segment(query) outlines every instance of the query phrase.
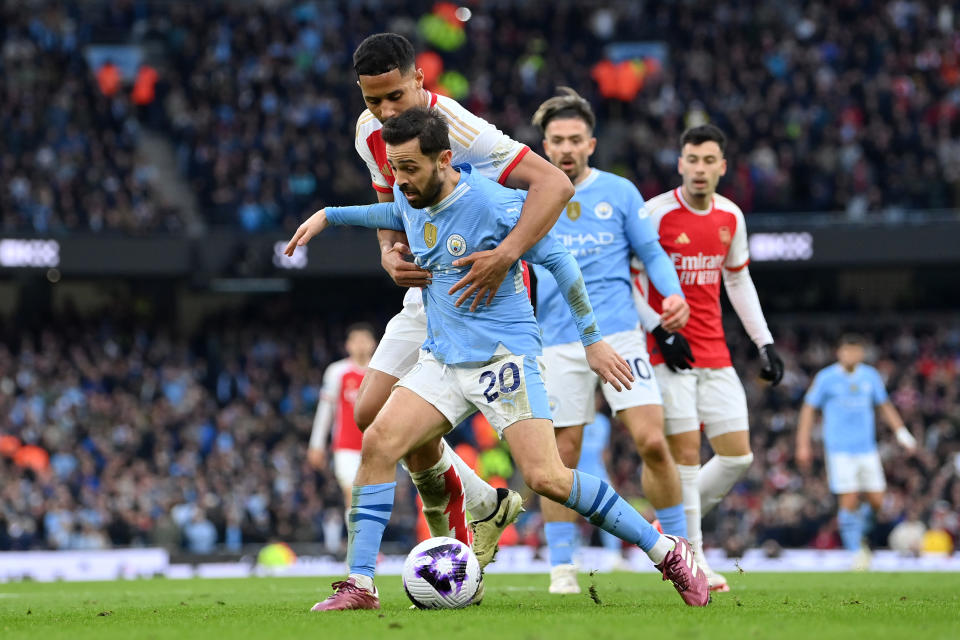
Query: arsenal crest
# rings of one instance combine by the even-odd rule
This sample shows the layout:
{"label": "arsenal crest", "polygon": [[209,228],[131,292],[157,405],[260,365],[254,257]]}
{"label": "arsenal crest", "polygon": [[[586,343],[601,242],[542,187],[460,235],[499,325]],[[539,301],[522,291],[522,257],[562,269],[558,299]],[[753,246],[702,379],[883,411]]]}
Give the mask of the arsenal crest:
{"label": "arsenal crest", "polygon": [[728,226],[719,227],[718,232],[720,242],[725,246],[729,246],[732,238],[730,230]]}
{"label": "arsenal crest", "polygon": [[432,248],[436,245],[438,231],[436,226],[428,222],[424,225],[423,238],[428,248]]}

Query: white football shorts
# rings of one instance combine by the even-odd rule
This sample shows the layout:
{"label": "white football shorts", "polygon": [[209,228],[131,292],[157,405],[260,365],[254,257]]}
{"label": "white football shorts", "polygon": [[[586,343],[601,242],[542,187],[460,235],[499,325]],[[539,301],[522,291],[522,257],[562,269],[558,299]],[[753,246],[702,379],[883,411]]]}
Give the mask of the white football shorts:
{"label": "white football shorts", "polygon": [[618,393],[611,384],[600,384],[600,378],[592,370],[587,362],[584,348],[579,341],[546,347],[543,356],[543,378],[548,392],[551,411],[554,417],[554,426],[558,428],[588,424],[595,419],[595,391],[598,383],[607,402],[615,413],[631,407],[647,405],[662,405],[660,390],[647,354],[645,336],[640,330],[618,332],[604,338],[628,362],[635,379],[630,390],[624,389]]}
{"label": "white football shorts", "polygon": [[882,492],[886,489],[885,477],[879,453],[874,451],[866,453],[853,453],[835,452],[826,454],[826,465],[829,485],[832,493],[837,494],[868,492]]}
{"label": "white football shorts", "polygon": [[490,361],[480,366],[466,365],[445,365],[439,362],[431,352],[421,351],[418,363],[396,384],[411,390],[436,408],[455,427],[479,410],[502,438],[503,430],[518,421],[535,418],[551,419],[548,398],[535,357],[510,354],[497,355]]}
{"label": "white football shorts", "polygon": [[359,468],[361,460],[361,451],[349,449],[338,449],[333,451],[333,466],[334,474],[339,484],[343,487],[347,487],[352,486]]}
{"label": "white football shorts", "polygon": [[674,372],[669,369],[666,364],[657,364],[654,369],[663,399],[665,422],[665,433],[669,436],[691,431],[698,431],[702,422],[705,435],[711,439],[725,433],[748,430],[749,426],[745,393],[742,385],[733,367],[713,368],[696,368]]}
{"label": "white football shorts", "polygon": [[422,291],[418,288],[410,288],[404,298],[403,309],[388,322],[385,331],[369,364],[369,368],[377,370],[400,379],[413,368],[419,357],[419,351],[427,336],[427,319],[422,300]]}

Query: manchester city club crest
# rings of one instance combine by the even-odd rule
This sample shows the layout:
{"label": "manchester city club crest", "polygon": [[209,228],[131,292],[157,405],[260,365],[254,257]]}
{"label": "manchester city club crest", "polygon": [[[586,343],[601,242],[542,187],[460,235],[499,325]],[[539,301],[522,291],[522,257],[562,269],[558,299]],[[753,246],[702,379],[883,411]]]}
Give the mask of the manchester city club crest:
{"label": "manchester city club crest", "polygon": [[573,221],[577,220],[581,214],[581,206],[579,202],[569,202],[566,208],[566,212],[569,219]]}
{"label": "manchester city club crest", "polygon": [[613,207],[609,203],[605,202],[601,202],[595,206],[594,211],[595,216],[599,219],[604,220],[609,219],[613,214]]}
{"label": "manchester city club crest", "polygon": [[436,245],[438,231],[436,226],[428,222],[424,225],[423,237],[427,247],[432,248]]}
{"label": "manchester city club crest", "polygon": [[446,241],[446,247],[449,253],[454,256],[461,256],[466,252],[467,246],[465,239],[460,234],[451,234]]}

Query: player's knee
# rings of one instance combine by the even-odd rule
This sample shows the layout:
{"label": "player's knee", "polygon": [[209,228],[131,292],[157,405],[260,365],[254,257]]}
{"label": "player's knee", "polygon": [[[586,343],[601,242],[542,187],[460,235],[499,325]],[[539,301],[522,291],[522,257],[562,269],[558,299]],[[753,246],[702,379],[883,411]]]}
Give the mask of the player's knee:
{"label": "player's knee", "polygon": [[535,493],[556,501],[563,502],[567,497],[562,490],[565,474],[569,475],[569,470],[562,466],[557,469],[549,468],[542,468],[526,469],[522,470],[523,476],[526,483]]}
{"label": "player's knee", "polygon": [[361,452],[361,464],[378,468],[393,466],[399,462],[400,457],[397,453],[397,443],[393,442],[390,434],[391,430],[379,428],[373,423],[364,435]]}
{"label": "player's knee", "polygon": [[664,435],[660,432],[641,432],[634,437],[638,452],[646,465],[662,465],[668,463],[672,457]]}

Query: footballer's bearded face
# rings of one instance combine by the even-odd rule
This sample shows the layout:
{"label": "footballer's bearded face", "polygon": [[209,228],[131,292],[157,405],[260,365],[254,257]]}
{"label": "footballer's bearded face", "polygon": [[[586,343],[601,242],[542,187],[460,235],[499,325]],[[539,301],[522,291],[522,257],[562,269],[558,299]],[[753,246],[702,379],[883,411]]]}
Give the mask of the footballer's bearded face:
{"label": "footballer's bearded face", "polygon": [[683,180],[683,190],[686,197],[694,199],[699,199],[713,196],[720,178],[726,173],[727,164],[719,145],[713,141],[707,141],[696,145],[689,143],[684,146],[678,162],[678,171]]}
{"label": "footballer's bearded face", "polygon": [[596,140],[590,128],[584,120],[575,117],[551,119],[545,128],[543,144],[545,153],[550,161],[564,172],[571,181],[575,184],[584,177],[587,170],[589,158],[595,150]]}
{"label": "footballer's bearded face", "polygon": [[361,90],[367,107],[376,118],[381,122],[398,115],[415,106],[424,106],[423,73],[422,69],[411,69],[402,74],[397,68],[388,72],[374,76],[366,75],[358,75],[358,84]]}
{"label": "footballer's bearded face", "polygon": [[451,150],[445,150],[433,156],[423,154],[420,149],[419,140],[415,138],[399,145],[386,145],[386,154],[398,187],[406,198],[411,207],[421,209],[435,204],[441,200],[444,183],[448,176],[452,154]]}

